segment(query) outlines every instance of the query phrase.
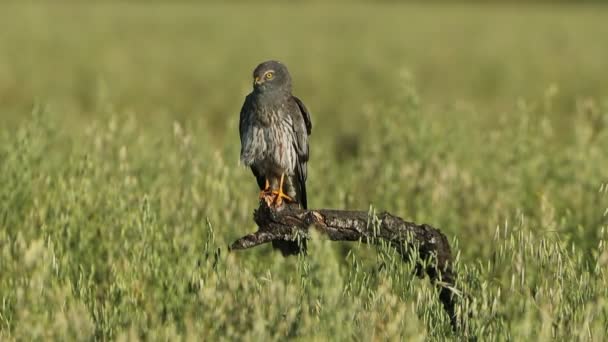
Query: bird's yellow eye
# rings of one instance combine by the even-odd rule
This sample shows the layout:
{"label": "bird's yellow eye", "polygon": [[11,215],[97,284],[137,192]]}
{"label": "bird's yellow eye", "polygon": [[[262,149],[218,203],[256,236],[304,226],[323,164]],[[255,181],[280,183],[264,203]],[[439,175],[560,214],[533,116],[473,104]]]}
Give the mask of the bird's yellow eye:
{"label": "bird's yellow eye", "polygon": [[269,72],[265,74],[265,78],[268,80],[272,79],[273,77],[274,79],[274,74],[273,72]]}

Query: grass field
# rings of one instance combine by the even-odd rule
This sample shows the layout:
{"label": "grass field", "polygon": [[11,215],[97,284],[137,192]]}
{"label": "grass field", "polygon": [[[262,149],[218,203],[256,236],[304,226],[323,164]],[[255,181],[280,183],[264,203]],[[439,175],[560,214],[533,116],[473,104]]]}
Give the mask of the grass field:
{"label": "grass field", "polygon": [[[604,7],[395,5],[165,5],[54,5],[0,4],[0,298],[0,340],[176,339],[237,340],[449,340],[608,340],[608,76],[608,13]],[[228,254],[226,246],[235,239],[255,229],[251,213],[257,205],[257,188],[250,172],[239,165],[238,112],[251,83],[251,69],[269,57],[284,61],[293,73],[295,92],[312,111],[313,127],[308,186],[310,207],[387,210],[408,220],[437,226],[449,237],[457,261],[460,328],[454,333],[431,285],[389,251],[364,245],[312,240],[309,256],[284,259],[268,246]]]}

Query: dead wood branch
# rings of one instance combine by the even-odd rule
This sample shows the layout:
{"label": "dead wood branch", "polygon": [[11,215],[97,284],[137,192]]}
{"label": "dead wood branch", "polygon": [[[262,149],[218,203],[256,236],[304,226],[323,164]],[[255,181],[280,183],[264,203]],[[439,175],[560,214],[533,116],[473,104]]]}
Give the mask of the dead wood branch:
{"label": "dead wood branch", "polygon": [[299,238],[309,239],[309,228],[312,227],[334,241],[360,241],[366,243],[380,243],[384,241],[396,249],[405,260],[412,258],[418,263],[418,276],[428,275],[431,281],[439,287],[439,297],[455,328],[455,295],[452,290],[455,279],[455,275],[452,270],[452,259],[451,250],[447,238],[437,229],[425,224],[420,225],[406,221],[385,211],[375,216],[363,211],[331,210],[327,209],[311,210],[305,210],[293,205],[285,205],[277,210],[271,208],[262,200],[260,206],[254,213],[254,219],[259,228],[257,232],[245,236],[237,240],[230,246],[231,250],[246,249],[277,240],[295,241]]}

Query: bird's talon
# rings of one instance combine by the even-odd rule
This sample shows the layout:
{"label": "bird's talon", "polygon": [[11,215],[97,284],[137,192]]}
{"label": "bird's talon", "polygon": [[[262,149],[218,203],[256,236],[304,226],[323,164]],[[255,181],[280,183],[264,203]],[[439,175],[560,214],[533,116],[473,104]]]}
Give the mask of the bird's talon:
{"label": "bird's talon", "polygon": [[275,200],[275,198],[271,193],[271,195],[264,197],[264,200],[268,206],[269,207],[271,207]]}
{"label": "bird's talon", "polygon": [[284,199],[287,202],[294,202],[294,201],[291,197],[279,190],[280,191],[273,191],[272,194],[275,195],[274,199],[274,203],[275,207],[280,207],[283,203]]}
{"label": "bird's talon", "polygon": [[261,190],[259,194],[259,199],[266,199],[268,197],[272,197],[274,192],[266,190]]}
{"label": "bird's talon", "polygon": [[274,200],[275,207],[279,208],[282,204],[284,199],[289,202],[294,202],[294,200],[289,196],[283,192],[283,187],[285,174],[282,174],[280,180],[279,189],[271,192],[276,196]]}
{"label": "bird's talon", "polygon": [[273,197],[273,192],[270,188],[270,185],[268,179],[266,179],[264,189],[260,191],[259,196],[259,200],[264,199],[267,203],[271,203],[272,201],[271,199],[269,202],[269,197]]}

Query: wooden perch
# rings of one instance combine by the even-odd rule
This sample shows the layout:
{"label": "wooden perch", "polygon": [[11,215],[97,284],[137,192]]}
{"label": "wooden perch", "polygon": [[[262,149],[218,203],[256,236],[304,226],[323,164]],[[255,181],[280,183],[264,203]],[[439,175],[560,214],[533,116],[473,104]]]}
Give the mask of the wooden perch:
{"label": "wooden perch", "polygon": [[[301,209],[296,205],[285,205],[278,209],[273,209],[268,206],[265,201],[261,201],[260,206],[254,213],[254,219],[259,228],[257,232],[245,236],[237,240],[230,246],[230,250],[246,249],[277,240],[295,241],[299,238],[309,239],[309,228],[313,227],[333,241],[360,241],[366,243],[378,243],[384,241],[396,249],[405,261],[414,256],[418,266],[417,270],[419,277],[427,273],[431,281],[439,287],[439,294],[440,300],[449,316],[453,327],[456,327],[455,307],[454,295],[449,287],[453,287],[455,276],[451,268],[452,260],[451,251],[447,238],[437,229],[425,224],[420,225],[406,221],[389,213],[384,212],[374,216],[367,212],[361,211],[331,210],[326,209],[314,210],[307,210]],[[415,251],[419,255],[411,255]]]}

